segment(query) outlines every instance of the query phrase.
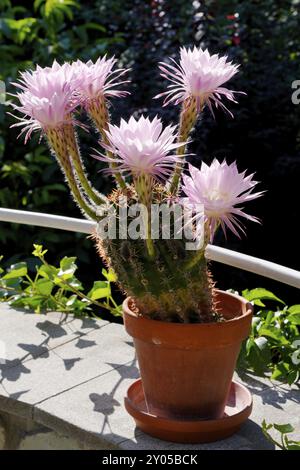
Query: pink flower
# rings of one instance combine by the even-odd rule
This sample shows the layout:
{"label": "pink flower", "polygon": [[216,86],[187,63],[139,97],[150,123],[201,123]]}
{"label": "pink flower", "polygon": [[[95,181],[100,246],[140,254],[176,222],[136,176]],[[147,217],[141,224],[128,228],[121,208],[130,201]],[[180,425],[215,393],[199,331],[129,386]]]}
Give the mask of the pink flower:
{"label": "pink flower", "polygon": [[245,172],[239,173],[235,162],[228,165],[225,160],[221,163],[215,159],[210,166],[202,162],[200,170],[189,164],[190,176],[183,175],[183,182],[182,189],[188,198],[183,198],[183,202],[192,206],[196,204],[202,204],[204,209],[204,216],[210,228],[211,240],[219,224],[226,235],[226,227],[233,232],[236,236],[240,237],[238,230],[245,233],[239,220],[238,217],[242,217],[255,222],[259,222],[257,218],[245,213],[242,208],[236,206],[252,200],[261,196],[263,192],[253,192],[257,182],[252,179],[253,174],[246,176]]}
{"label": "pink flower", "polygon": [[19,126],[23,127],[21,134],[25,133],[25,143],[31,135],[33,131],[38,130],[56,129],[68,122],[72,122],[71,112],[77,107],[80,101],[78,96],[75,95],[70,83],[72,78],[72,71],[69,64],[59,65],[55,60],[51,67],[42,68],[38,65],[34,71],[26,71],[22,73],[19,82],[12,84],[23,90],[15,95],[19,99],[20,105],[12,105],[15,110],[23,114],[23,117],[14,116],[20,121],[11,127]]}
{"label": "pink flower", "polygon": [[221,86],[236,74],[239,66],[227,61],[227,57],[220,57],[216,54],[211,56],[208,51],[200,48],[187,49],[183,46],[180,50],[180,60],[178,65],[172,58],[175,66],[162,62],[160,64],[161,76],[169,80],[172,84],[168,86],[169,90],[156,96],[155,99],[165,95],[164,107],[171,102],[177,104],[192,98],[196,99],[198,113],[206,103],[213,115],[212,105],[219,106],[226,110],[232,115],[222,102],[223,96],[236,103],[233,93],[237,93]]}
{"label": "pink flower", "polygon": [[117,155],[117,158],[102,155],[102,156],[94,156],[103,161],[117,164],[117,171],[122,172],[129,172],[136,176],[144,174],[153,176],[159,179],[167,179],[173,168],[175,162],[179,161],[180,157],[173,154],[174,150],[186,143],[175,143],[177,136],[175,132],[175,126],[167,126],[164,130],[161,121],[157,116],[152,121],[147,117],[142,116],[137,120],[132,116],[128,122],[122,119],[119,127],[114,125],[109,124],[109,128],[106,132],[109,141],[109,145],[101,144],[111,153]]}
{"label": "pink flower", "polygon": [[74,74],[72,82],[72,85],[74,89],[82,98],[85,105],[88,105],[90,101],[104,96],[109,97],[121,97],[130,93],[126,91],[116,89],[114,88],[120,85],[129,82],[129,80],[118,80],[130,70],[120,68],[113,70],[113,68],[116,63],[116,58],[107,59],[105,55],[103,58],[98,58],[94,64],[91,60],[85,63],[79,60],[73,62],[71,66]]}

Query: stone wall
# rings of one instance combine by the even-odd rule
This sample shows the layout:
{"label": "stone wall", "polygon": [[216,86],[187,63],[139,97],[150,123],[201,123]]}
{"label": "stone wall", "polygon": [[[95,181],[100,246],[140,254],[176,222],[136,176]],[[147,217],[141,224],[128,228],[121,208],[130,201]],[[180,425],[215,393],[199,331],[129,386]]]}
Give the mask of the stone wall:
{"label": "stone wall", "polygon": [[61,435],[41,425],[36,424],[31,420],[22,418],[3,412],[0,415],[0,450],[12,450],[16,449],[21,450],[74,450],[82,449],[80,442],[77,441],[72,438]]}

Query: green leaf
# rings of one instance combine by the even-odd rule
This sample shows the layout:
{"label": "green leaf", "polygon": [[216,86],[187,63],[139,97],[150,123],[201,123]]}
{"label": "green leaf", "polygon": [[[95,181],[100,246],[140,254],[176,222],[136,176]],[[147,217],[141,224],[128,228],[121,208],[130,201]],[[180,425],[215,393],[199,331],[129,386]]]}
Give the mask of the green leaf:
{"label": "green leaf", "polygon": [[73,275],[77,269],[77,266],[75,262],[76,261],[76,257],[64,257],[60,262],[60,269],[58,273],[57,272],[57,276],[65,280],[69,279],[73,277]]}
{"label": "green leaf", "polygon": [[106,32],[106,28],[104,26],[97,23],[91,22],[87,23],[86,23],[82,26],[87,29],[97,30],[101,32]]}
{"label": "green leaf", "polygon": [[280,432],[280,433],[285,434],[289,433],[294,432],[294,427],[290,424],[274,424],[274,428]]}
{"label": "green leaf", "polygon": [[271,424],[267,424],[265,420],[265,418],[262,422],[262,426],[263,430],[268,430],[272,428],[274,426]]}
{"label": "green leaf", "polygon": [[35,287],[38,293],[43,295],[48,296],[51,294],[53,287],[53,282],[50,280],[44,279],[40,279],[35,283]]}
{"label": "green leaf", "polygon": [[[295,443],[292,444],[288,443],[286,445],[288,450],[300,450],[300,441],[295,441]],[[294,441],[290,441],[290,442],[294,442]]]}
{"label": "green leaf", "polygon": [[271,378],[275,380],[284,381],[285,381],[290,371],[290,364],[286,363],[282,361],[275,365]]}
{"label": "green leaf", "polygon": [[290,371],[288,376],[287,379],[287,383],[290,385],[297,382],[299,378],[299,374],[300,374],[299,370],[292,370],[294,371]]}
{"label": "green leaf", "polygon": [[67,300],[66,305],[68,307],[69,307],[73,306],[77,299],[77,295],[73,294],[75,295],[69,296],[71,297]]}
{"label": "green leaf", "polygon": [[300,313],[300,305],[298,304],[299,305],[294,305],[288,308],[288,312],[291,314],[293,314]]}
{"label": "green leaf", "polygon": [[264,323],[260,328],[258,334],[259,332],[259,336],[264,336],[273,340],[281,344],[282,345],[287,345],[290,343],[289,342],[282,333],[280,329],[275,327],[276,326],[269,325],[265,326]]}
{"label": "green leaf", "polygon": [[117,276],[113,269],[111,268],[110,267],[108,272],[104,267],[102,270],[102,275],[110,282],[116,282],[117,280]]}
{"label": "green leaf", "polygon": [[39,267],[38,272],[39,275],[47,279],[52,279],[52,280],[57,276],[58,270],[58,269],[53,266],[49,265],[43,265]]}
{"label": "green leaf", "polygon": [[300,325],[300,311],[298,312],[295,311],[295,312],[288,315],[287,318],[290,322],[296,325]]}
{"label": "green leaf", "polygon": [[264,338],[256,338],[255,341],[252,337],[247,340],[246,347],[247,356],[249,364],[258,375],[263,375],[267,368],[268,364],[270,361],[270,353],[267,340]]}
{"label": "green leaf", "polygon": [[33,243],[34,248],[35,248],[33,252],[31,253],[35,256],[38,257],[42,257],[46,254],[48,250],[43,250],[43,246],[42,245],[34,244]]}
{"label": "green leaf", "polygon": [[38,19],[31,17],[26,17],[18,20],[11,18],[4,18],[3,21],[7,26],[9,31],[7,35],[10,37],[12,36],[15,41],[19,44],[23,43],[26,38],[30,42],[33,38],[36,31],[36,27],[38,27]]}
{"label": "green leaf", "polygon": [[265,304],[261,301],[264,300],[273,300],[285,305],[285,303],[274,294],[271,292],[265,289],[261,288],[258,288],[250,290],[247,289],[242,292],[243,297],[252,302],[256,305],[265,307]]}
{"label": "green leaf", "polygon": [[24,262],[19,262],[21,263],[17,263],[11,266],[8,271],[2,278],[3,280],[7,280],[21,277],[26,275],[27,273],[27,264]]}
{"label": "green leaf", "polygon": [[91,297],[91,300],[97,300],[97,299],[109,297],[111,294],[111,292],[109,284],[105,281],[95,281],[92,288],[88,294],[87,294],[90,299]]}
{"label": "green leaf", "polygon": [[[40,306],[44,299],[44,297],[40,295],[37,295],[33,296],[23,297],[19,300],[21,300],[22,305],[30,308],[34,310],[38,307]],[[13,306],[16,304],[13,302],[11,302],[11,305]]]}

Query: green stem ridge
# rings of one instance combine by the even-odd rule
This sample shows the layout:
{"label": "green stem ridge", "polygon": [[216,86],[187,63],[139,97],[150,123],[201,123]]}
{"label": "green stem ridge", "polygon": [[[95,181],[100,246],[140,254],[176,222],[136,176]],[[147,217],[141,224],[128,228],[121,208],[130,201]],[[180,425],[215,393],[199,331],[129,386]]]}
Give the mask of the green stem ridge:
{"label": "green stem ridge", "polygon": [[[105,130],[108,130],[108,126],[110,119],[106,101],[104,98],[92,101],[89,105],[88,111],[96,126],[102,138],[103,144],[109,144],[109,142]],[[126,183],[121,174],[117,171],[112,173],[118,185],[121,189],[126,189]],[[112,169],[117,169],[117,164],[112,161],[110,165]],[[113,159],[114,155],[110,152],[106,151],[107,156]]]}
{"label": "green stem ridge", "polygon": [[[157,320],[187,323],[215,321],[213,301],[213,284],[210,277],[204,255],[199,258],[195,264],[188,262],[194,257],[196,253],[185,250],[185,240],[157,240],[155,246],[155,257],[151,259],[145,250],[144,240],[111,240],[107,239],[103,240],[97,239],[98,249],[107,265],[112,267],[117,275],[119,286],[130,296],[134,299],[135,304],[143,316]],[[192,266],[187,268],[183,266]]]}
{"label": "green stem ridge", "polygon": [[151,237],[151,213],[152,191],[154,182],[152,176],[147,174],[143,174],[134,178],[134,185],[138,195],[140,203],[146,207],[147,211],[144,215],[144,224],[146,228],[146,244],[149,256],[152,258],[154,257],[155,253],[154,243]]}
{"label": "green stem ridge", "polygon": [[51,147],[52,148],[68,184],[75,201],[76,201],[82,212],[90,218],[94,220],[98,220],[95,210],[88,204],[79,190],[70,159],[68,150],[64,134],[61,129],[49,129],[47,132],[47,137]]}
{"label": "green stem ridge", "polygon": [[[178,142],[187,142],[189,135],[197,120],[198,115],[196,98],[191,99],[183,103],[182,109],[180,117],[180,121],[178,137]],[[170,191],[173,196],[177,193],[184,164],[184,156],[186,148],[186,145],[182,145],[184,146],[179,147],[176,153],[182,157],[182,162],[177,162],[170,187]]]}
{"label": "green stem ridge", "polygon": [[66,125],[64,129],[65,136],[66,142],[71,158],[76,174],[82,187],[91,201],[97,205],[105,203],[105,198],[98,193],[92,186],[87,177],[82,159],[80,153],[74,129],[72,125]]}

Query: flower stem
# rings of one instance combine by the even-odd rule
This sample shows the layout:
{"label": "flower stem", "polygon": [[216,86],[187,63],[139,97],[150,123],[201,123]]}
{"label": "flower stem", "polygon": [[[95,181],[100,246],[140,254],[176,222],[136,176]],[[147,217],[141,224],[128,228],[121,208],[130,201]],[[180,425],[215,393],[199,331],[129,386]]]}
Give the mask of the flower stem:
{"label": "flower stem", "polygon": [[103,204],[105,201],[104,197],[101,197],[99,193],[93,188],[91,184],[88,180],[85,171],[84,165],[81,157],[76,138],[75,132],[73,126],[68,124],[64,128],[65,138],[75,171],[82,187],[85,191],[88,197],[97,205]]}
{"label": "flower stem", "polygon": [[138,195],[140,203],[143,204],[146,210],[143,214],[143,219],[144,225],[146,229],[146,244],[148,253],[150,258],[153,258],[155,254],[155,250],[153,241],[151,238],[151,206],[152,198],[153,178],[149,175],[139,175],[134,178],[134,185]]}
{"label": "flower stem", "polygon": [[[183,103],[180,119],[179,131],[178,138],[178,142],[183,142],[187,141],[190,133],[196,122],[198,114],[197,107],[197,103],[195,98],[193,98]],[[182,162],[177,162],[170,187],[170,191],[172,195],[176,194],[178,190],[181,174],[183,169],[184,161],[184,156],[186,147],[185,145],[178,148],[177,153],[178,155],[182,156]]]}
{"label": "flower stem", "polygon": [[[89,106],[88,111],[101,135],[104,144],[109,144],[109,142],[105,130],[108,130],[108,125],[110,121],[109,114],[106,102],[104,98],[102,99],[94,100]],[[113,175],[118,185],[122,189],[126,189],[126,183],[121,174],[117,172],[114,172]],[[113,169],[117,167],[117,163],[111,162],[111,168]],[[106,151],[107,155],[113,159],[113,153]]]}
{"label": "flower stem", "polygon": [[96,213],[88,204],[83,197],[77,185],[77,182],[73,172],[73,170],[69,156],[68,150],[64,135],[62,130],[52,129],[47,130],[47,137],[50,144],[52,148],[64,174],[67,182],[70,188],[72,194],[75,200],[85,215],[94,220],[98,220]]}

